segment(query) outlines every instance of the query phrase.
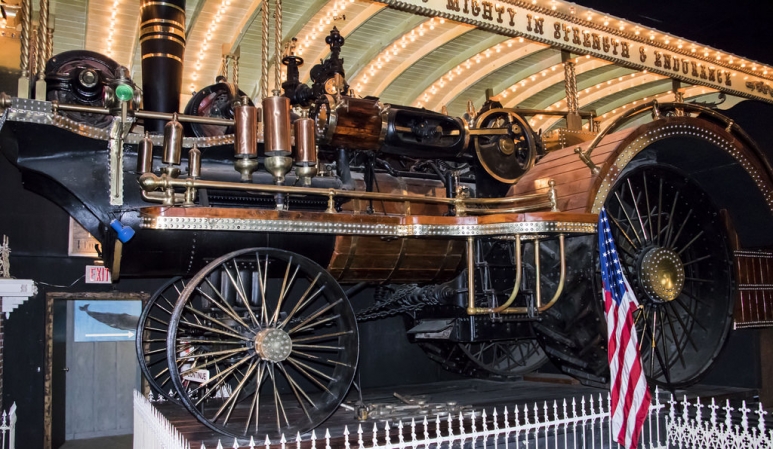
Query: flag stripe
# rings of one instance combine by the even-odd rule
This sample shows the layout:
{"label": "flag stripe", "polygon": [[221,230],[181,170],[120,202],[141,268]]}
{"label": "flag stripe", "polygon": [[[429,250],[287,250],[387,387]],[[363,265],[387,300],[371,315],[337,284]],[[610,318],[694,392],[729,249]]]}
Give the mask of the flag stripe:
{"label": "flag stripe", "polygon": [[638,303],[633,292],[624,275],[617,253],[606,210],[602,209],[599,215],[599,250],[608,342],[608,357],[610,377],[611,411],[610,409],[612,431],[618,443],[628,449],[635,448],[650,406],[650,396],[642,366],[633,316],[633,311],[638,308]]}

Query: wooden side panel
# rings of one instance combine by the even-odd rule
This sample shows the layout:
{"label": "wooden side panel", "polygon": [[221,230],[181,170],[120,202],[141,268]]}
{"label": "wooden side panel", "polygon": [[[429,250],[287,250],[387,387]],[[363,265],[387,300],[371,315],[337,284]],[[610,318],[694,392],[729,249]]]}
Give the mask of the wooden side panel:
{"label": "wooden side panel", "polygon": [[463,259],[465,245],[463,240],[444,240],[403,238],[397,239],[383,239],[379,237],[339,236],[336,240],[335,249],[327,270],[340,282],[380,282],[413,283],[445,282],[457,274]]}
{"label": "wooden side panel", "polygon": [[[551,152],[538,162],[510,191],[508,196],[537,193],[546,193],[548,189],[548,183],[550,179],[555,180],[558,203],[558,209],[563,212],[586,213],[591,199],[595,194],[594,186],[598,184],[598,175],[594,175],[588,167],[574,151],[577,146],[573,146]],[[609,158],[614,156],[619,146],[633,130],[627,130],[606,136],[594,150],[591,157],[592,161],[600,168]]]}
{"label": "wooden side panel", "polygon": [[736,328],[761,327],[773,327],[773,252],[759,250],[755,251],[743,250],[734,250],[734,265],[737,284],[738,297],[735,304],[734,319]]}

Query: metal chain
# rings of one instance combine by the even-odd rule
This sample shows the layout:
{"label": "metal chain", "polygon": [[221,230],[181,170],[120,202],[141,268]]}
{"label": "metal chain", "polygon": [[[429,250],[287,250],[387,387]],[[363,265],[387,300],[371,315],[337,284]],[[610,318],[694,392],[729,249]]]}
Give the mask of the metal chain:
{"label": "metal chain", "polygon": [[45,79],[45,70],[47,47],[48,19],[48,12],[49,5],[47,0],[40,0],[40,6],[39,17],[37,59],[38,63],[37,72],[39,81]]}
{"label": "metal chain", "polygon": [[356,313],[356,318],[358,322],[389,317],[422,309],[424,306],[438,304],[437,300],[427,298],[425,294],[425,288],[435,288],[433,286],[421,288],[414,284],[401,286],[385,300],[378,300],[375,304]]}
{"label": "metal chain", "polygon": [[32,27],[31,22],[32,0],[22,0],[21,11],[22,15],[21,22],[22,22],[21,37],[20,68],[22,77],[29,77],[30,61],[30,46]]}
{"label": "metal chain", "polygon": [[268,70],[269,28],[269,0],[263,0],[263,3],[261,7],[262,19],[262,29],[261,58],[261,82],[260,96],[262,100],[268,96],[268,88],[269,84],[268,79]]}
{"label": "metal chain", "polygon": [[233,84],[237,86],[238,86],[239,76],[239,56],[237,56],[233,55]]}
{"label": "metal chain", "polygon": [[282,31],[282,0],[275,0],[275,62],[274,60],[275,68],[275,89],[277,96],[281,91],[281,61],[282,57],[281,53]]}
{"label": "metal chain", "polygon": [[575,63],[567,60],[564,64],[565,74],[565,83],[567,110],[571,113],[576,113],[578,110],[578,106],[577,87],[576,80]]}
{"label": "metal chain", "polygon": [[53,41],[54,31],[55,31],[53,27],[49,27],[48,29],[47,38],[47,51],[46,60],[50,59],[53,55]]}

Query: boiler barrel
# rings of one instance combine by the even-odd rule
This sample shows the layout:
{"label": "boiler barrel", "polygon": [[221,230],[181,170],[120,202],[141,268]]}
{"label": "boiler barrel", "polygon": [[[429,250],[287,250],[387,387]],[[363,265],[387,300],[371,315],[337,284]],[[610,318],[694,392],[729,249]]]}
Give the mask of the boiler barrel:
{"label": "boiler barrel", "polygon": [[[165,112],[178,112],[181,89],[185,43],[185,0],[141,0],[140,40],[142,56],[143,109]],[[152,133],[160,134],[163,132],[164,120],[147,120],[144,128]]]}

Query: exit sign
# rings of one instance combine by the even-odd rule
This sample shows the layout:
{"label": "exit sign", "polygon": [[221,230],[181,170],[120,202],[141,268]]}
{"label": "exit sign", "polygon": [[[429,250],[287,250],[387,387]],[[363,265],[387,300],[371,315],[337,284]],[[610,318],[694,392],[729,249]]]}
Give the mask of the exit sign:
{"label": "exit sign", "polygon": [[85,282],[88,284],[111,284],[111,276],[110,272],[108,268],[103,266],[87,265],[85,275]]}

